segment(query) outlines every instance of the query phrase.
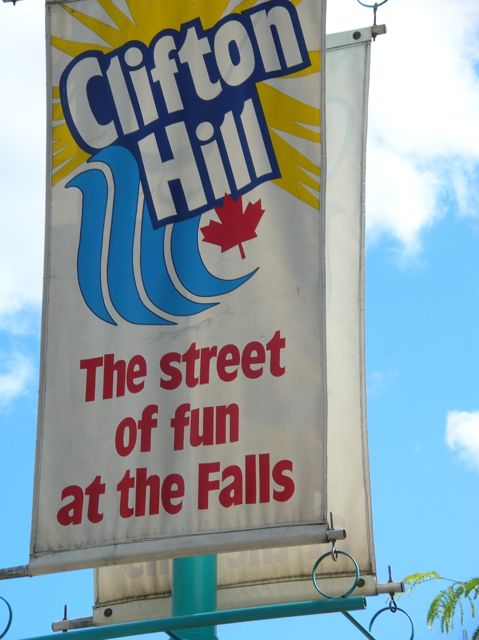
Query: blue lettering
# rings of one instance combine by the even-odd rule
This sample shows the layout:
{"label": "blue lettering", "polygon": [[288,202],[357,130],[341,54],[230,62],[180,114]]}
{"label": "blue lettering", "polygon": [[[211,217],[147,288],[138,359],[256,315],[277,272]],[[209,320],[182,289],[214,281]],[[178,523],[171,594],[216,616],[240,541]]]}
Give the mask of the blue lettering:
{"label": "blue lettering", "polygon": [[92,154],[115,143],[129,149],[137,160],[142,185],[155,228],[172,220],[199,214],[217,204],[227,191],[235,197],[265,181],[280,176],[255,84],[266,79],[288,74],[309,66],[309,56],[294,5],[286,0],[272,0],[237,15],[227,16],[210,29],[204,30],[199,19],[183,25],[179,31],[167,30],[159,33],[148,46],[132,40],[108,55],[89,50],[72,61],[63,72],[60,82],[60,95],[67,125],[81,148]]}

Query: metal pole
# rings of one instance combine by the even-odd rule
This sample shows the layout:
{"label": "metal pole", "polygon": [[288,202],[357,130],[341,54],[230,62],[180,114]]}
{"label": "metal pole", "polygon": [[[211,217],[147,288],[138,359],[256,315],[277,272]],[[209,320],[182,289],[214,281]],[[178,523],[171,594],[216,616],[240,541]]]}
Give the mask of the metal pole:
{"label": "metal pole", "polygon": [[341,611],[342,615],[344,616],[369,640],[375,640],[375,637],[369,633],[369,631],[364,628],[357,620],[346,611]]}
{"label": "metal pole", "polygon": [[[69,631],[67,640],[109,640],[115,638],[122,638],[131,636],[171,631],[175,632],[190,628],[215,625],[289,617],[359,610],[366,609],[366,597],[348,597],[335,599],[310,601],[295,603],[271,605],[240,609],[201,613],[185,616],[116,624],[108,626],[101,626]],[[58,640],[58,633],[44,636],[40,636],[31,640]]]}
{"label": "metal pole", "polygon": [[[217,601],[217,555],[205,555],[193,557],[177,558],[173,560],[173,574],[172,613],[173,617],[186,616],[194,614],[212,612],[216,611]],[[216,626],[207,626],[181,631],[178,635],[183,640],[218,640],[216,633]]]}

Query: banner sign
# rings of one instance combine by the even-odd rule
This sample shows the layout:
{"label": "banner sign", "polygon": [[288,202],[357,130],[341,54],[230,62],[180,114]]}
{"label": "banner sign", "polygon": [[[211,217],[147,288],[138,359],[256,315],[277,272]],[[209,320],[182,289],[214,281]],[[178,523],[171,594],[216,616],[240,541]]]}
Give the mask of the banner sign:
{"label": "banner sign", "polygon": [[321,202],[323,75],[321,71],[325,2],[277,0],[264,2],[213,0],[47,0],[50,109],[49,177],[41,384],[31,563],[45,570],[114,563],[136,558],[322,540],[326,529],[326,416],[324,218]]}
{"label": "banner sign", "polygon": [[[347,538],[337,543],[337,548],[354,556],[364,582],[354,595],[377,595],[371,514],[365,392],[364,335],[364,198],[366,135],[371,35],[371,28],[358,28],[353,31],[326,35],[326,119],[328,126],[326,196],[326,305],[328,380],[327,502],[333,514],[335,527],[347,529]],[[225,609],[313,599],[318,596],[311,581],[311,570],[316,560],[330,549],[330,544],[236,551],[218,555],[218,609]],[[151,558],[148,562],[101,568],[96,571],[96,605],[93,616],[96,625],[171,614],[171,564],[169,560]],[[320,583],[324,593],[339,596],[347,592],[354,580],[354,565],[346,557],[340,555],[336,562],[328,561],[322,564]],[[109,617],[103,615],[108,608]]]}

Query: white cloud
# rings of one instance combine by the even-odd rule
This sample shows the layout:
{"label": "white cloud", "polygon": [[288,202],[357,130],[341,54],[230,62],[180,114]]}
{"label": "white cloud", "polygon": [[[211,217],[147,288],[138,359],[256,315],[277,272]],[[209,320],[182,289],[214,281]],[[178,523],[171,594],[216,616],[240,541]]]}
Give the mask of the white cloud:
{"label": "white cloud", "polygon": [[474,412],[458,411],[453,411],[448,413],[447,417],[446,436],[446,443],[452,450],[457,451],[462,458],[472,465],[479,469],[479,411]]}
{"label": "white cloud", "polygon": [[[399,241],[406,255],[411,256],[421,249],[421,233],[444,215],[442,194],[452,197],[459,215],[479,216],[479,182],[476,177],[479,164],[479,129],[476,122],[479,109],[479,78],[477,72],[479,57],[479,3],[475,0],[452,2],[448,0],[392,0],[378,9],[378,22],[387,24],[388,34],[378,37],[372,48],[371,88],[370,92],[367,209],[369,239],[375,240],[385,235],[391,235]],[[372,13],[348,0],[337,0],[329,3],[329,30],[352,29],[372,23]]]}
{"label": "white cloud", "polygon": [[26,393],[34,377],[35,369],[30,359],[17,351],[9,354],[1,353],[0,378],[0,408],[5,408],[10,402]]}
{"label": "white cloud", "polygon": [[29,305],[40,306],[42,281],[45,195],[45,121],[44,3],[26,0],[15,5],[0,3],[0,76],[2,80],[2,98],[0,102],[1,139],[0,152],[0,317],[9,316]]}
{"label": "white cloud", "polygon": [[479,165],[469,160],[461,158],[457,158],[450,168],[451,178],[459,215],[466,217],[477,217],[479,214],[479,188],[471,188],[471,185],[479,185]]}
{"label": "white cloud", "polygon": [[[392,0],[378,9],[378,21],[387,23],[388,34],[378,37],[372,48],[371,96],[370,101],[367,206],[369,240],[393,236],[409,257],[421,249],[421,232],[443,216],[441,193],[448,188],[461,215],[479,216],[479,182],[476,177],[479,160],[479,128],[476,123],[479,110],[479,82],[476,70],[479,59],[479,3],[475,0],[400,0]],[[44,3],[34,0],[23,0],[14,6],[0,2],[0,75],[2,79],[0,164],[0,318],[41,304],[44,224],[45,116]],[[365,9],[353,0],[333,0],[328,5],[328,32],[346,30],[372,24],[372,11]]]}
{"label": "white cloud", "polygon": [[394,382],[394,381],[397,376],[396,372],[392,371],[381,371],[377,370],[372,372],[368,375],[367,384],[368,396],[376,396],[388,390]]}
{"label": "white cloud", "polygon": [[21,308],[17,308],[6,312],[0,315],[0,332],[4,332],[10,336],[38,336],[40,331],[40,325],[41,317],[40,310],[36,304],[26,304]]}
{"label": "white cloud", "polygon": [[438,177],[432,169],[418,166],[415,160],[401,155],[392,149],[373,145],[369,155],[368,166],[369,176],[367,194],[367,228],[370,240],[374,240],[384,234],[391,234],[401,242],[406,253],[416,253],[419,248],[419,238],[421,230],[431,224],[440,214],[437,204],[440,183]]}

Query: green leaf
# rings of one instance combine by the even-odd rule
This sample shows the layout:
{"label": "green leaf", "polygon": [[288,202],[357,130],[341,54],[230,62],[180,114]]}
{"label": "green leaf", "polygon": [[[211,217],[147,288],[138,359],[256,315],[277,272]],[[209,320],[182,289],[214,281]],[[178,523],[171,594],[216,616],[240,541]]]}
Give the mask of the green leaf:
{"label": "green leaf", "polygon": [[411,593],[413,588],[419,585],[419,584],[433,580],[440,580],[441,576],[435,571],[431,571],[429,572],[417,573],[411,574],[405,577],[403,581],[407,587],[407,593]]}
{"label": "green leaf", "polygon": [[[433,599],[430,605],[427,615],[427,623],[430,629],[434,623],[439,622],[441,633],[448,633],[454,629],[454,620],[457,617],[463,625],[464,617],[464,604],[468,602],[472,616],[476,617],[476,606],[475,602],[479,596],[479,577],[473,577],[466,581],[460,581],[450,580],[441,576],[435,571],[411,574],[403,580],[409,587],[409,592],[414,587],[422,583],[434,580],[447,580],[452,583],[450,586],[440,591]],[[475,630],[471,640],[479,640],[479,627]]]}
{"label": "green leaf", "polygon": [[411,574],[407,576],[403,579],[403,582],[411,587],[418,586],[416,585],[435,579],[440,581],[441,577],[438,573],[434,571],[429,571],[431,572],[417,573]]}
{"label": "green leaf", "polygon": [[449,633],[454,627],[454,619],[457,614],[462,625],[464,618],[464,601],[469,604],[473,617],[475,616],[476,610],[474,600],[479,593],[479,578],[474,578],[465,582],[456,583],[439,592],[432,601],[427,616],[427,621],[429,628],[438,620],[440,624],[441,632]]}

